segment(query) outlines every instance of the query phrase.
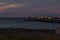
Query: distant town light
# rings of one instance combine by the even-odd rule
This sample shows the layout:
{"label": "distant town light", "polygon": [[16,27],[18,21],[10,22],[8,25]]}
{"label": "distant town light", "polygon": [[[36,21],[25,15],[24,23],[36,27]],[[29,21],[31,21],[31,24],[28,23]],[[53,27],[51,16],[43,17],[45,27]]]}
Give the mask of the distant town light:
{"label": "distant town light", "polygon": [[51,19],[51,17],[48,17],[48,19]]}
{"label": "distant town light", "polygon": [[60,16],[57,17],[60,18]]}

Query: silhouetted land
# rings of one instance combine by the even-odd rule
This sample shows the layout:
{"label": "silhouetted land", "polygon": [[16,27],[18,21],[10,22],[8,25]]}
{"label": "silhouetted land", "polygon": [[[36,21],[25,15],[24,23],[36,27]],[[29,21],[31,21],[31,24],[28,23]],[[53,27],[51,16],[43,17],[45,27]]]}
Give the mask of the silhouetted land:
{"label": "silhouetted land", "polygon": [[56,37],[59,38],[59,36],[55,35],[55,30],[42,29],[36,29],[32,30],[34,29],[30,29],[18,28],[0,28],[0,40],[56,40]]}
{"label": "silhouetted land", "polygon": [[54,17],[50,18],[52,17],[44,18],[46,17],[41,18],[41,16],[39,19],[35,17],[30,18],[32,17],[28,17],[24,20],[27,21],[38,21],[48,23],[60,23],[60,18],[52,18]]}

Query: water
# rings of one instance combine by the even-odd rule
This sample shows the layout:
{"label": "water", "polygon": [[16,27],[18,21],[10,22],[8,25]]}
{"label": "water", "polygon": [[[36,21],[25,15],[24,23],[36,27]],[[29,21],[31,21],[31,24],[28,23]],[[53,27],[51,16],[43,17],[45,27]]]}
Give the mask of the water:
{"label": "water", "polygon": [[7,28],[11,27],[16,28],[22,28],[35,29],[55,29],[56,27],[60,27],[60,24],[54,23],[48,23],[40,22],[30,21],[26,21],[22,18],[0,18],[0,28]]}

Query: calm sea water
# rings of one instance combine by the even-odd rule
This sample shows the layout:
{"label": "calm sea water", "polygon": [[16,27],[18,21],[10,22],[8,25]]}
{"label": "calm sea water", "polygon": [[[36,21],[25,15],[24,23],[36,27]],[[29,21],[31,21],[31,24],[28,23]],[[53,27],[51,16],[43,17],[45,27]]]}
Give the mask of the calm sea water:
{"label": "calm sea water", "polygon": [[26,21],[22,18],[0,18],[0,28],[12,27],[15,28],[22,28],[35,29],[55,29],[56,27],[60,27],[60,24],[54,23],[46,23],[33,21]]}

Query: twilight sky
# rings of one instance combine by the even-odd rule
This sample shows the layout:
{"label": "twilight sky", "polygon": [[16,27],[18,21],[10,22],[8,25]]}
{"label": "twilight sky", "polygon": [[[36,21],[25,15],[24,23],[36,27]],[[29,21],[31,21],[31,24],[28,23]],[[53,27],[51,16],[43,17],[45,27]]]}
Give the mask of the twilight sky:
{"label": "twilight sky", "polygon": [[0,0],[0,17],[18,17],[31,16],[36,16],[47,15],[51,16],[49,15],[60,15],[60,0]]}

